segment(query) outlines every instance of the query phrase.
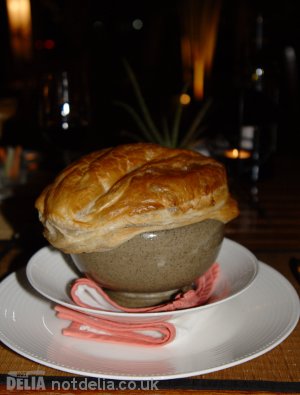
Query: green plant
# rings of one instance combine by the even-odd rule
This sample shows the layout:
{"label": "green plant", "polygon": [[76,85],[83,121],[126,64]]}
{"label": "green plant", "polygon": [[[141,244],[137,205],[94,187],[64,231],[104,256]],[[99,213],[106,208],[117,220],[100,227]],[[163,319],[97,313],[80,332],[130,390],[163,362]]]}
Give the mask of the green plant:
{"label": "green plant", "polygon": [[[206,129],[206,125],[203,124],[206,115],[211,105],[211,99],[207,100],[196,114],[190,124],[185,133],[180,133],[183,110],[183,104],[178,100],[173,119],[172,126],[169,125],[166,116],[162,116],[162,126],[161,131],[156,125],[147,105],[134,72],[129,64],[125,59],[123,62],[126,73],[133,89],[133,92],[137,101],[139,112],[131,105],[122,101],[115,101],[114,104],[123,109],[129,114],[139,129],[139,133],[126,132],[125,134],[129,137],[135,140],[141,140],[141,139],[169,147],[176,148],[174,147],[186,148],[190,147],[196,142],[199,137]],[[182,94],[187,91],[188,85],[183,89]]]}

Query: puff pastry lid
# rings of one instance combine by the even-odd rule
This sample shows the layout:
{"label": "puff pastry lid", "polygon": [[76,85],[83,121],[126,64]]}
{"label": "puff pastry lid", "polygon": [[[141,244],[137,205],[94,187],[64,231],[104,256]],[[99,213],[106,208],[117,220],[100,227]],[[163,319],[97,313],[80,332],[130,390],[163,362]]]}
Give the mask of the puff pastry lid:
{"label": "puff pastry lid", "polygon": [[224,166],[215,160],[190,150],[172,149],[146,143],[122,145],[94,152],[83,157],[63,170],[56,178],[53,183],[44,189],[36,202],[40,220],[44,226],[44,235],[53,246],[67,253],[76,253],[102,251],[115,248],[136,235],[144,232],[175,228],[209,219],[215,219],[226,223],[238,215],[237,203],[230,197]]}

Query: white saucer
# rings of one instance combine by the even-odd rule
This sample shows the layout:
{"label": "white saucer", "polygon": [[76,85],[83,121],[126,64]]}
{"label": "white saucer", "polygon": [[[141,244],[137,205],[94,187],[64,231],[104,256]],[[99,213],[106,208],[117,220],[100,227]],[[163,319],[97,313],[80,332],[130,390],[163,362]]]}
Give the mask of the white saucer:
{"label": "white saucer", "polygon": [[291,285],[281,274],[261,262],[259,274],[251,286],[237,297],[212,307],[213,312],[205,321],[201,320],[192,327],[189,334],[175,339],[172,343],[160,348],[148,348],[99,343],[65,337],[61,334],[61,330],[68,322],[56,318],[51,303],[33,290],[27,280],[24,272],[13,273],[0,283],[0,339],[11,349],[35,362],[70,373],[103,378],[135,380],[168,379],[187,377],[212,372],[240,364],[257,357],[272,349],[284,340],[293,330],[299,320],[299,297]]}
{"label": "white saucer", "polygon": [[[121,317],[135,317],[144,318],[158,316],[170,316],[170,312],[137,313],[133,313],[109,311],[97,311],[91,308],[80,307],[74,304],[69,295],[69,289],[74,280],[82,275],[76,271],[75,266],[72,262],[71,258],[50,247],[44,247],[35,254],[29,261],[27,265],[26,271],[29,282],[37,291],[47,298],[58,304],[77,310],[101,315]],[[220,265],[221,269],[221,275],[214,291],[213,298],[215,302],[194,308],[173,311],[171,316],[178,316],[184,314],[207,309],[224,302],[244,292],[253,281],[257,275],[259,268],[258,262],[255,256],[246,248],[235,242],[225,238],[218,256],[217,261]]]}

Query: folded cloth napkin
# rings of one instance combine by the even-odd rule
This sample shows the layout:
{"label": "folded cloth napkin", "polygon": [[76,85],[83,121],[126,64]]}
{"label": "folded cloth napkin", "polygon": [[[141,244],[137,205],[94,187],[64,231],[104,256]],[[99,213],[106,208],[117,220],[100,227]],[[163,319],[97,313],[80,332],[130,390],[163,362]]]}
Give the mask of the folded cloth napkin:
{"label": "folded cloth napkin", "polygon": [[91,279],[85,278],[80,278],[74,282],[71,288],[71,296],[75,304],[79,306],[98,310],[119,311],[135,313],[140,312],[154,312],[171,311],[199,306],[200,306],[207,302],[213,294],[214,288],[220,273],[220,267],[218,263],[214,263],[207,271],[194,282],[194,288],[183,293],[180,293],[176,295],[173,301],[166,303],[154,306],[138,308],[130,308],[122,306],[113,301],[101,287]]}
{"label": "folded cloth napkin", "polygon": [[70,320],[71,324],[67,328],[63,329],[63,335],[73,337],[101,342],[123,343],[141,346],[158,346],[165,345],[172,341],[176,335],[176,330],[174,324],[165,321],[141,322],[122,322],[109,320],[103,317],[88,315],[84,313],[78,312],[62,306],[56,306],[57,317],[66,320]]}
{"label": "folded cloth napkin", "polygon": [[[55,307],[58,318],[71,321],[70,325],[62,331],[63,335],[102,342],[107,342],[120,343],[141,346],[160,346],[165,345],[173,341],[176,335],[176,328],[174,324],[158,317],[146,321],[130,320],[118,321],[105,318],[96,314],[75,311],[59,305]],[[208,302],[213,293],[215,285],[219,276],[220,270],[219,264],[215,263],[211,267],[207,272],[195,281],[195,288],[183,293],[177,294],[173,301],[159,305],[143,308],[129,308],[119,305],[108,296],[103,289],[92,280],[87,278],[81,278],[75,281],[71,289],[71,296],[73,300],[78,306],[92,309],[99,311],[107,311],[137,313],[171,311],[203,305],[204,303]]]}

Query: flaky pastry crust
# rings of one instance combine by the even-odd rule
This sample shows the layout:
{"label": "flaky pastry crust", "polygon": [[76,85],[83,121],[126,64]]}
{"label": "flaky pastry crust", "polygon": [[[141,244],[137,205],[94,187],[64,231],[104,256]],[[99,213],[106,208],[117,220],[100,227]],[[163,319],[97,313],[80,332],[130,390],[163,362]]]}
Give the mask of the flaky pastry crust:
{"label": "flaky pastry crust", "polygon": [[138,234],[149,231],[165,230],[187,225],[209,219],[215,219],[226,223],[238,215],[238,209],[236,203],[229,195],[225,169],[223,165],[212,158],[204,156],[192,150],[171,149],[148,143],[136,143],[123,145],[94,152],[83,157],[63,170],[56,178],[52,184],[45,188],[35,203],[39,213],[39,217],[44,226],[44,235],[53,246],[67,253],[77,253],[109,250],[118,246]]}

